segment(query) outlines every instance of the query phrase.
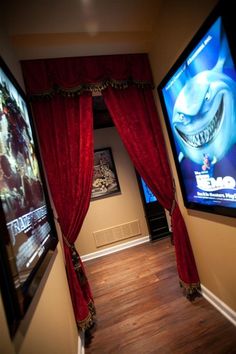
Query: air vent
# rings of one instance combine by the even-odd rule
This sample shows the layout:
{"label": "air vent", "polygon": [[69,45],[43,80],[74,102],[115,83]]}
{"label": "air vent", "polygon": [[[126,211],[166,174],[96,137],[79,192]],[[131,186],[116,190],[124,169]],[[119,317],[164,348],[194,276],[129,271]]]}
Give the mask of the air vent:
{"label": "air vent", "polygon": [[114,226],[115,227],[108,228],[101,230],[93,232],[94,240],[95,238],[96,247],[99,247],[114,243],[124,239],[130,238],[136,236],[141,235],[139,220],[135,220],[130,222]]}

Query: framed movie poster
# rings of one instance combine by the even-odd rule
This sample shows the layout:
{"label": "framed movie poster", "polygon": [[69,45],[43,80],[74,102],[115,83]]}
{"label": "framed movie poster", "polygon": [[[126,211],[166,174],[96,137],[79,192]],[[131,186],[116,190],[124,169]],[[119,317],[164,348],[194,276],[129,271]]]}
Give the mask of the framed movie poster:
{"label": "framed movie poster", "polygon": [[92,194],[91,198],[94,199],[106,197],[111,196],[115,194],[120,193],[120,187],[115,166],[114,162],[111,148],[105,148],[101,149],[95,150],[94,155],[94,169],[92,189]]}
{"label": "framed movie poster", "polygon": [[4,61],[0,58],[0,219],[0,269],[1,291],[11,336],[13,336],[21,320],[24,316],[35,294],[58,241],[51,208],[48,196],[32,121],[24,92],[20,88]]}
{"label": "framed movie poster", "polygon": [[164,115],[169,134],[184,201],[187,208],[195,209],[230,216],[236,216],[236,71],[235,64],[236,30],[234,12],[228,2],[221,1],[208,17],[190,43],[158,87],[159,94]]}

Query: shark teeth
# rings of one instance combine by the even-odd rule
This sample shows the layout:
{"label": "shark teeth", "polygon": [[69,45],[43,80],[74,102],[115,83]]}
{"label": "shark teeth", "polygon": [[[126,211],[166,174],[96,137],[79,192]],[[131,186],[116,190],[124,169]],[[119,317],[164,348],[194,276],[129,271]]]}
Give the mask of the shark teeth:
{"label": "shark teeth", "polygon": [[178,133],[184,141],[184,142],[192,147],[197,148],[199,148],[205,145],[214,139],[220,125],[222,119],[223,107],[223,98],[222,98],[218,109],[214,117],[210,123],[205,129],[201,131],[196,134],[189,135],[185,134],[177,128],[176,129]]}

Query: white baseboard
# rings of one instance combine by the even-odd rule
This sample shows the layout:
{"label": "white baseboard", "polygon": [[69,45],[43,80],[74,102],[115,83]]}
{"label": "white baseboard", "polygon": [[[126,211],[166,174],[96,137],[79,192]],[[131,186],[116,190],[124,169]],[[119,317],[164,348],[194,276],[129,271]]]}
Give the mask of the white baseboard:
{"label": "white baseboard", "polygon": [[204,298],[209,302],[225,317],[235,326],[236,326],[236,312],[232,309],[215,295],[208,289],[203,285],[201,285],[201,293]]}
{"label": "white baseboard", "polygon": [[122,250],[139,245],[140,244],[145,243],[150,241],[150,237],[148,236],[144,236],[144,237],[137,239],[124,243],[117,245],[98,251],[85,255],[81,256],[82,261],[85,262],[89,260],[104,256]]}
{"label": "white baseboard", "polygon": [[84,341],[84,333],[82,332],[80,332],[80,335],[78,337],[78,354],[85,354]]}

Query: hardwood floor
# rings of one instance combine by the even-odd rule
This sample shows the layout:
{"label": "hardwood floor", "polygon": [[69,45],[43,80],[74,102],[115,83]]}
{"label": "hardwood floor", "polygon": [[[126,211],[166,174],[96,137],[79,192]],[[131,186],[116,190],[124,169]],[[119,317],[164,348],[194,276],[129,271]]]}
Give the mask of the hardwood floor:
{"label": "hardwood floor", "polygon": [[236,328],[202,297],[197,298],[193,303],[189,302],[183,295],[182,290],[179,286],[175,262],[174,249],[168,238],[156,242],[144,244],[100,258],[86,262],[85,267],[93,293],[97,312],[97,324],[90,346],[84,350],[86,354],[147,354],[151,353],[160,354],[188,354],[192,353],[207,354],[219,354],[236,353]]}

